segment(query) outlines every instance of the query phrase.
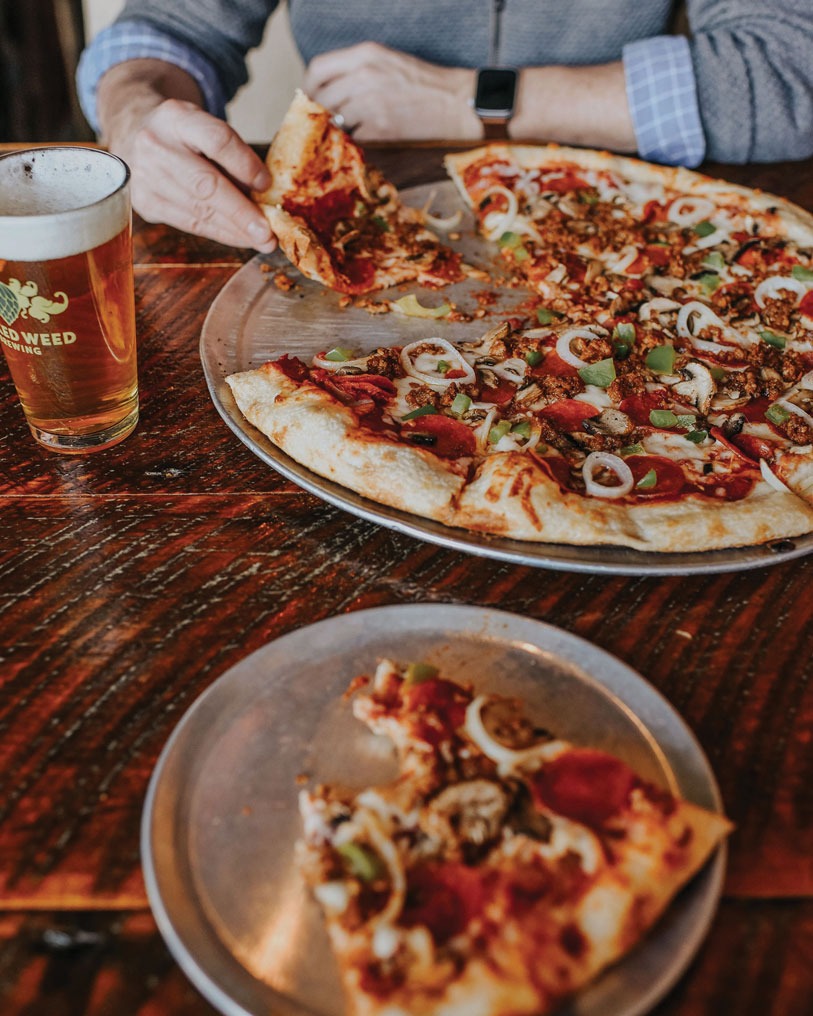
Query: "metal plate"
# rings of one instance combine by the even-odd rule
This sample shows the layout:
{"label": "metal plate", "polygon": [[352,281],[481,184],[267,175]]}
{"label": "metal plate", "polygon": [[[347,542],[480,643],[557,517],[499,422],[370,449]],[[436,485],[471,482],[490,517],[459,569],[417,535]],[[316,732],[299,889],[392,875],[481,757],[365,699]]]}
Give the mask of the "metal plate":
{"label": "metal plate", "polygon": [[[451,679],[471,681],[475,688],[522,696],[535,720],[562,736],[618,754],[647,778],[709,809],[720,810],[719,794],[709,765],[688,728],[665,700],[635,672],[591,644],[541,622],[490,609],[432,604],[383,607],[338,616],[298,630],[265,646],[228,671],[189,709],[164,749],[150,783],[142,824],[142,858],[148,895],[157,923],[174,957],[204,996],[226,1016],[343,1016],[339,982],[318,910],[294,869],[293,845],[300,832],[297,799],[299,775],[356,786],[387,781],[395,772],[390,741],[371,734],[341,697],[354,675],[371,672],[380,657],[433,661]],[[684,971],[709,927],[721,890],[726,853],[723,847],[682,893],[643,944],[563,1009],[563,1016],[637,1016],[656,1004]]]}
{"label": "metal plate", "polygon": [[[230,429],[261,459],[301,487],[328,502],[361,517],[448,548],[521,564],[564,570],[615,574],[660,575],[744,570],[792,559],[813,551],[813,534],[760,546],[691,553],[654,553],[613,546],[584,547],[511,540],[457,529],[376,503],[316,474],[291,459],[244,419],[224,379],[228,374],[255,368],[285,352],[309,362],[313,354],[338,345],[364,351],[383,345],[407,342],[432,335],[432,329],[453,341],[474,339],[499,319],[495,314],[506,315],[529,296],[524,289],[502,288],[489,316],[482,320],[441,323],[389,313],[374,316],[359,307],[339,308],[339,295],[298,275],[280,252],[270,256],[258,256],[236,273],[214,301],[203,326],[200,349],[204,372],[213,402]],[[372,295],[375,301],[416,293],[424,305],[438,304],[448,297],[469,314],[481,306],[476,296],[488,288],[482,281],[470,279],[434,294],[415,286],[399,286],[396,293]],[[502,273],[492,248],[475,234],[471,215],[467,210],[460,228],[461,240],[455,244],[470,264],[486,268],[494,278]],[[422,207],[431,197],[432,211],[445,216],[461,206],[453,183],[447,182],[410,189],[401,194],[407,203]],[[273,274],[281,269],[297,281],[296,287],[286,293],[273,284]]]}

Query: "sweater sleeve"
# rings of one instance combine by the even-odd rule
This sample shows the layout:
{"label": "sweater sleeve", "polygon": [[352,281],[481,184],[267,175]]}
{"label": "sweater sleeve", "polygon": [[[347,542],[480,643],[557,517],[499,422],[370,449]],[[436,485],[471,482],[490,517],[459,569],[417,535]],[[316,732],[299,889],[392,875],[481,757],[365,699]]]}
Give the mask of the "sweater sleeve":
{"label": "sweater sleeve", "polygon": [[810,0],[688,0],[687,11],[691,35],[689,43],[696,82],[699,109],[706,139],[706,158],[730,163],[757,162],[807,158],[813,154],[813,5]]}
{"label": "sweater sleeve", "polygon": [[96,95],[100,79],[111,67],[131,59],[142,58],[155,58],[174,64],[192,76],[200,87],[205,107],[213,115],[225,118],[225,101],[219,75],[210,62],[200,53],[147,23],[122,20],[100,31],[81,55],[76,76],[78,97],[85,116],[95,131],[99,130],[96,102]]}
{"label": "sweater sleeve", "polygon": [[127,0],[117,22],[137,20],[174,39],[201,54],[217,70],[226,103],[247,80],[246,56],[249,50],[260,44],[268,19],[278,5],[278,0],[176,0],[170,3],[166,0]]}
{"label": "sweater sleeve", "polygon": [[695,77],[687,40],[681,36],[651,36],[624,45],[623,58],[627,96],[634,127],[639,155],[644,159],[678,165],[696,166],[702,161],[705,151],[705,139],[698,108]]}

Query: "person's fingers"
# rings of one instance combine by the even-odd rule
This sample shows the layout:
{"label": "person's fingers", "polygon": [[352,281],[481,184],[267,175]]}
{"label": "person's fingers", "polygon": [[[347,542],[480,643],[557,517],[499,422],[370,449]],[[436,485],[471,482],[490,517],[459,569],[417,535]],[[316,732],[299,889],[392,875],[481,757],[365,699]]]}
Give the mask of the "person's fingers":
{"label": "person's fingers", "polygon": [[311,60],[306,69],[303,80],[303,89],[311,98],[328,83],[351,72],[356,65],[344,55],[351,51],[346,50],[333,50],[317,55]]}
{"label": "person's fingers", "polygon": [[[171,117],[152,121],[139,132],[134,145],[132,187],[133,206],[143,217],[153,221],[160,219],[178,228],[237,246],[249,246],[265,250],[273,249],[275,242],[269,223],[258,206],[209,158],[197,153],[193,147],[179,140],[179,130]],[[180,136],[196,138],[195,130],[181,127]],[[228,152],[226,160],[233,169],[240,169]],[[224,240],[225,225],[229,240]],[[245,162],[243,169],[251,167]]]}
{"label": "person's fingers", "polygon": [[152,214],[148,217],[148,221],[158,221],[182,230],[237,248],[250,247],[266,253],[273,251],[277,246],[275,238],[265,244],[247,243],[245,234],[236,228],[231,220],[216,209],[208,209],[202,213],[199,209],[182,206],[172,199],[162,196],[155,196],[150,205]]}
{"label": "person's fingers", "polygon": [[303,86],[306,93],[313,98],[315,92],[334,80],[350,74],[356,74],[362,67],[382,61],[390,51],[386,47],[370,42],[362,42],[349,47],[327,51],[314,57],[306,69],[303,81]]}
{"label": "person's fingers", "polygon": [[271,184],[267,168],[260,158],[227,123],[190,104],[175,100],[169,100],[157,108],[152,127],[160,133],[162,129],[168,131],[181,145],[201,154],[223,168],[233,180],[247,187],[262,190]]}

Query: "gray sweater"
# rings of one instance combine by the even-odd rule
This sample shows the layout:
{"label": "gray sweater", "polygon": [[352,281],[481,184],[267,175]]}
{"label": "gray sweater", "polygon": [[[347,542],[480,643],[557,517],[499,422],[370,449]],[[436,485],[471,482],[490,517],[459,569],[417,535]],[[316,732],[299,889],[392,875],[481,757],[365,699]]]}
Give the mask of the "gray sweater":
{"label": "gray sweater", "polygon": [[[813,154],[813,0],[688,0],[689,46],[708,158],[731,162],[805,158]],[[397,4],[373,0],[289,0],[293,35],[306,63],[321,52],[372,39],[440,65],[475,67],[489,63],[494,0],[403,0]],[[551,64],[595,64],[620,60],[624,44],[669,33],[676,5],[670,0],[504,0],[498,62],[517,67]],[[231,96],[246,80],[245,53],[260,42],[266,22],[278,0],[127,0],[121,19],[141,19],[199,50],[218,70],[226,95]]]}

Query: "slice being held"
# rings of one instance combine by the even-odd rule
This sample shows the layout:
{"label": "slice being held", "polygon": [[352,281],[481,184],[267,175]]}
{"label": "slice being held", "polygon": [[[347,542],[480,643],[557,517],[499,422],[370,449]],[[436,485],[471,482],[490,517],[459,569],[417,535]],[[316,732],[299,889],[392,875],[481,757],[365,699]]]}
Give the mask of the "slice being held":
{"label": "slice being held", "polygon": [[288,258],[305,276],[345,294],[363,294],[404,282],[415,281],[438,287],[463,278],[460,255],[439,242],[436,236],[425,227],[421,211],[401,204],[396,188],[366,162],[362,152],[349,135],[335,125],[329,112],[299,91],[295,97],[272,144],[266,160],[273,182],[265,192],[254,194]]}
{"label": "slice being held", "polygon": [[731,828],[725,817],[679,799],[642,779],[620,759],[589,747],[578,747],[535,728],[517,701],[493,695],[474,695],[470,689],[443,678],[428,664],[399,665],[387,660],[380,663],[370,689],[354,699],[354,713],[374,731],[391,737],[398,751],[401,773],[393,784],[353,794],[322,786],[300,795],[305,834],[297,849],[300,868],[321,906],[353,1016],[453,1016],[543,1016],[636,946],[682,886],[693,877]]}

